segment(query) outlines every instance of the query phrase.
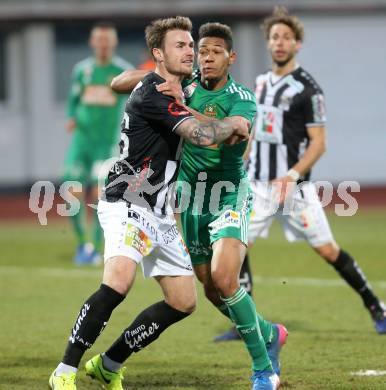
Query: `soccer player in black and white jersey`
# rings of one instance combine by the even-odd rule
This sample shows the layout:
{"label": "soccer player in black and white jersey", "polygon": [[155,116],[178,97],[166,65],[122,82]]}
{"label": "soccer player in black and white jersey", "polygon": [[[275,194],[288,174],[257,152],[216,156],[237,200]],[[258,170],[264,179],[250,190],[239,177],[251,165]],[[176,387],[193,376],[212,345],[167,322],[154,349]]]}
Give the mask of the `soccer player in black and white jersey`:
{"label": "soccer player in black and white jersey", "polygon": [[[262,28],[273,63],[271,70],[258,76],[256,80],[257,117],[247,163],[249,176],[254,194],[254,204],[249,227],[249,241],[251,245],[258,237],[268,237],[269,228],[274,218],[280,221],[288,241],[307,240],[311,247],[336,270],[343,280],[359,294],[372,318],[377,332],[381,334],[386,334],[386,321],[385,306],[375,294],[358,265],[349,253],[339,247],[332,234],[325,214],[313,184],[309,182],[311,169],[326,150],[326,122],[323,92],[312,76],[296,62],[296,55],[301,47],[304,34],[303,26],[297,17],[290,15],[284,7],[277,7],[272,15],[264,20]],[[252,284],[247,255],[240,276],[240,281]],[[235,331],[231,330],[217,337],[217,341],[223,341],[239,338]],[[276,204],[269,199],[276,192],[279,200]],[[286,210],[285,201],[291,197],[292,206]],[[300,190],[290,193],[295,183],[299,184]]]}
{"label": "soccer player in black and white jersey", "polygon": [[158,338],[166,328],[186,317],[194,310],[196,303],[196,294],[190,258],[173,216],[173,211],[168,202],[170,186],[176,178],[179,164],[178,160],[182,139],[203,146],[221,143],[234,134],[243,139],[248,139],[248,121],[239,118],[220,121],[200,122],[173,98],[158,92],[156,86],[166,81],[179,82],[192,73],[194,52],[190,20],[184,16],[153,21],[146,29],[147,44],[156,63],[156,69],[137,85],[127,102],[122,125],[121,158],[110,171],[103,197],[98,206],[98,213],[105,237],[105,265],[102,283],[98,290],[86,300],[81,309],[71,333],[63,359],[51,376],[49,382],[51,388],[57,390],[74,390],[77,368],[85,351],[91,347],[106,325],[113,310],[123,301],[134,282],[137,264],[141,264],[145,277],[155,277],[163,292],[164,299],[143,310],[105,353],[95,356],[86,363],[86,373],[101,382],[105,389],[122,390],[122,363],[133,353],[139,351]]}

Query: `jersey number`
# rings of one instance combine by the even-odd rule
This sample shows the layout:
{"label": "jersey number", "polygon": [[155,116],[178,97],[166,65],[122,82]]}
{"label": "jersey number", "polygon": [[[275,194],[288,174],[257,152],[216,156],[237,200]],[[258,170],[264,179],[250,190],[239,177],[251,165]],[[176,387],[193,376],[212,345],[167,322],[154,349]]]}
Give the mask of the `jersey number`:
{"label": "jersey number", "polygon": [[129,155],[129,139],[126,133],[125,134],[125,130],[128,131],[129,129],[129,115],[125,112],[122,120],[121,127],[122,130],[121,135],[120,150],[121,150],[120,154],[120,158],[121,160],[126,159]]}

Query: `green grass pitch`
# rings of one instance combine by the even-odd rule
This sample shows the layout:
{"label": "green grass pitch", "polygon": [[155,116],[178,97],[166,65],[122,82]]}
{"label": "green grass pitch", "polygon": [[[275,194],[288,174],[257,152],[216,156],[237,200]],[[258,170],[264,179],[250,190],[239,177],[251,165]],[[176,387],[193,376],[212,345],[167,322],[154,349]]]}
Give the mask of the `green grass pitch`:
{"label": "green grass pitch", "polygon": [[[377,335],[360,299],[340,281],[332,268],[324,264],[304,243],[287,244],[279,227],[274,225],[269,239],[257,241],[251,255],[255,280],[254,298],[258,309],[269,320],[282,322],[288,327],[290,334],[287,344],[282,351],[282,390],[376,390],[386,389],[386,376],[362,377],[350,374],[362,370],[386,370],[386,336]],[[48,377],[62,355],[70,329],[80,306],[85,298],[96,289],[100,281],[101,268],[81,268],[73,266],[71,260],[75,243],[67,222],[50,222],[45,228],[32,221],[25,223],[0,223],[0,330],[0,390],[41,390],[47,388]],[[249,389],[250,361],[240,341],[214,345],[211,338],[228,328],[229,323],[205,300],[199,285],[199,306],[192,316],[167,330],[158,341],[128,360],[124,386],[128,389]],[[329,217],[337,242],[356,258],[381,297],[386,301],[386,210],[359,213],[353,217]],[[135,286],[127,299],[113,314],[108,326],[91,351],[87,352],[82,363],[93,354],[103,351],[130,322],[141,309],[161,298],[160,290],[153,280],[144,280],[139,270]],[[87,378],[81,368],[78,378],[78,389],[97,389],[98,385]]]}

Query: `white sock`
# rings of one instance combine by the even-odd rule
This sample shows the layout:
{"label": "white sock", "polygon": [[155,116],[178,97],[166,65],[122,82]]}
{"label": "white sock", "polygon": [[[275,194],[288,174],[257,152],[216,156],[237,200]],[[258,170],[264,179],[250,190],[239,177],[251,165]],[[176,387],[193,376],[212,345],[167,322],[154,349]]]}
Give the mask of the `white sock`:
{"label": "white sock", "polygon": [[116,362],[111,359],[103,353],[102,355],[102,359],[103,367],[108,370],[112,372],[118,372],[121,367],[121,363]]}
{"label": "white sock", "polygon": [[60,376],[61,374],[76,373],[78,369],[75,367],[65,364],[61,362],[57,367],[55,371],[55,376]]}

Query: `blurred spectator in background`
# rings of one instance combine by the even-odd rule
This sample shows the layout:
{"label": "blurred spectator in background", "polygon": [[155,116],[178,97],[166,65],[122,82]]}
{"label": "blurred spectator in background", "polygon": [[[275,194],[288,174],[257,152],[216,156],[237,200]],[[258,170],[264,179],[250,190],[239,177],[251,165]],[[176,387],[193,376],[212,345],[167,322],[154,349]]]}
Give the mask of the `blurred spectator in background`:
{"label": "blurred spectator in background", "polygon": [[115,150],[120,132],[120,115],[126,95],[117,95],[110,87],[111,80],[123,71],[134,68],[131,64],[114,55],[118,42],[117,31],[113,24],[106,22],[96,24],[91,30],[89,44],[95,55],[76,64],[73,70],[71,86],[68,102],[67,114],[68,118],[67,129],[72,135],[71,143],[66,154],[63,181],[73,180],[82,183],[82,191],[73,193],[80,201],[80,210],[71,219],[78,243],[78,247],[74,257],[74,262],[78,264],[98,264],[101,259],[100,253],[103,245],[103,236],[96,212],[94,212],[93,219],[92,233],[89,235],[86,228],[85,200],[87,189],[91,189],[91,196],[94,204],[98,198],[98,176],[104,161],[116,155]]}

